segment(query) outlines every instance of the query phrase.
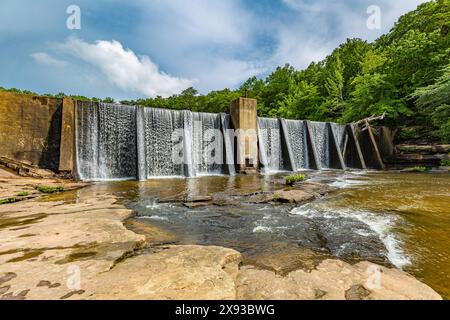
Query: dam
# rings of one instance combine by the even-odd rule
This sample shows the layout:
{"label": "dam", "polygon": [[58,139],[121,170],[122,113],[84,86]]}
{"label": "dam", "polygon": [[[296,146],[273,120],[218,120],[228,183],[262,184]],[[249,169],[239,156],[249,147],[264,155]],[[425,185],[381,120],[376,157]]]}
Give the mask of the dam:
{"label": "dam", "polygon": [[229,111],[215,114],[182,110],[162,109],[131,105],[112,104],[90,101],[79,101],[68,98],[61,99],[2,93],[3,111],[7,117],[3,123],[0,134],[5,142],[0,148],[2,157],[59,173],[66,174],[83,181],[147,180],[159,178],[215,176],[243,174],[275,174],[281,172],[295,172],[313,170],[384,169],[382,136],[372,126],[363,130],[356,125],[274,118],[258,117],[257,100],[247,98],[239,98],[231,103]]}
{"label": "dam", "polygon": [[[79,179],[88,181],[133,179],[142,180],[165,177],[195,177],[209,175],[232,175],[240,171],[237,166],[242,165],[245,170],[259,170],[263,173],[274,173],[288,171],[335,169],[344,170],[348,168],[362,169],[366,166],[361,158],[359,167],[343,159],[348,150],[349,133],[348,125],[308,121],[262,118],[257,118],[257,139],[248,139],[252,134],[235,133],[241,128],[235,125],[230,114],[214,114],[124,105],[89,102],[83,102],[76,105],[76,173]],[[240,139],[254,145],[248,149],[259,150],[257,155],[238,147]],[[245,153],[243,157],[234,156],[236,152]],[[361,149],[356,141],[353,149]],[[246,158],[241,164],[238,158]],[[358,157],[358,154],[348,156]]]}

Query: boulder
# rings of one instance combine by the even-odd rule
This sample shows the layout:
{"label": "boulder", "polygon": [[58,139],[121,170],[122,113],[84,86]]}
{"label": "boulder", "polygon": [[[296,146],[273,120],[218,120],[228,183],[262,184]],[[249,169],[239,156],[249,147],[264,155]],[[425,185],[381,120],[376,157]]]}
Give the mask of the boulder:
{"label": "boulder", "polygon": [[273,198],[273,200],[277,202],[284,203],[299,204],[313,199],[316,197],[312,194],[306,192],[302,190],[281,190],[275,192]]}

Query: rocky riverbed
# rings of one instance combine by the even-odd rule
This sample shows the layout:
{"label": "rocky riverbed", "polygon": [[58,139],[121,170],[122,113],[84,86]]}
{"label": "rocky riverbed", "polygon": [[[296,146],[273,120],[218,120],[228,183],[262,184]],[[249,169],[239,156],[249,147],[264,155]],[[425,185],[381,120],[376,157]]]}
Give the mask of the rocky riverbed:
{"label": "rocky riverbed", "polygon": [[[47,199],[36,198],[0,206],[0,299],[7,299],[342,299],[441,299],[439,295],[430,288],[404,272],[367,262],[361,262],[353,265],[336,259],[321,259],[312,264],[307,250],[297,251],[292,256],[299,260],[297,269],[280,270],[272,260],[271,268],[249,263],[241,253],[235,250],[217,246],[187,245],[170,244],[177,237],[172,232],[149,224],[137,226],[131,230],[125,226],[133,223],[133,210],[125,208],[114,195],[100,192],[77,198],[60,196]],[[254,202],[263,201],[260,197],[272,197],[270,201],[279,201],[297,204],[329,192],[329,188],[324,188],[314,183],[297,194],[292,189],[278,190],[261,195],[239,195],[239,197],[255,197]],[[16,194],[20,179],[3,174],[1,184],[4,191],[13,185]],[[213,198],[183,202],[194,203],[216,202],[211,205],[218,206],[225,203]],[[43,182],[27,179],[24,188]],[[266,260],[275,259],[269,255]]]}

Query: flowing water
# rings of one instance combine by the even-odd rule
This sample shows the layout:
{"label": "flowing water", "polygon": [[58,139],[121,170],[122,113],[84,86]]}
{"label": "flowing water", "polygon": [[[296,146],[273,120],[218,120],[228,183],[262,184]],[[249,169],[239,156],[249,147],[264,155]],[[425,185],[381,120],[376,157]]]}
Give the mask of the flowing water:
{"label": "flowing water", "polygon": [[[230,137],[224,136],[223,131],[228,130],[230,125],[229,116],[217,114],[199,113],[184,111],[148,108],[111,104],[81,103],[77,109],[77,168],[80,179],[90,181],[138,179],[142,180],[166,177],[192,177],[206,175],[215,175],[224,173],[225,165],[234,159],[231,146],[225,147],[225,142]],[[233,174],[232,170],[228,168],[227,173]]]}
{"label": "flowing water", "polygon": [[296,168],[298,170],[304,169],[308,169],[312,167],[309,162],[308,147],[307,142],[306,127],[303,121],[293,120],[286,120],[288,135],[289,142],[291,146]]}
{"label": "flowing water", "polygon": [[285,169],[284,158],[282,147],[283,144],[282,139],[282,134],[281,127],[279,119],[259,118],[259,133],[261,160],[264,170],[268,173],[274,173],[282,171]]}
{"label": "flowing water", "polygon": [[[363,260],[400,268],[410,273],[433,288],[446,298],[450,298],[450,206],[450,174],[419,174],[349,171],[316,172],[312,171],[308,173],[310,179],[336,187],[337,191],[317,201],[298,207],[260,203],[251,197],[256,194],[284,188],[281,175],[257,176],[220,176],[189,179],[152,180],[143,182],[130,181],[99,183],[75,192],[76,198],[91,197],[96,194],[114,194],[127,206],[135,210],[137,214],[133,225],[149,225],[174,234],[174,242],[180,244],[218,245],[235,249],[243,253],[246,262],[272,268],[274,263],[284,266],[286,271],[301,267],[305,263],[330,257],[336,257],[353,263]],[[179,200],[212,195],[228,200],[222,206],[188,209]],[[314,254],[304,255],[301,250],[309,250]]]}
{"label": "flowing water", "polygon": [[318,122],[310,122],[312,137],[315,147],[317,154],[318,160],[322,168],[322,169],[326,169],[330,168],[330,142],[329,131],[326,123]]}

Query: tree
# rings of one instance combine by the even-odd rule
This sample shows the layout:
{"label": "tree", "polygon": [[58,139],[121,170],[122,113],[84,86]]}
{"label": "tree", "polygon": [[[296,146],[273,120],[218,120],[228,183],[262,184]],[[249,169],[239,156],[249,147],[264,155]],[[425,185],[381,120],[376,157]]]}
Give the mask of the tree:
{"label": "tree", "polygon": [[418,88],[412,96],[415,100],[416,105],[424,112],[430,115],[433,122],[436,128],[439,128],[437,132],[438,136],[446,143],[450,143],[450,62],[445,69],[443,75],[436,80],[434,84],[426,87]]}

